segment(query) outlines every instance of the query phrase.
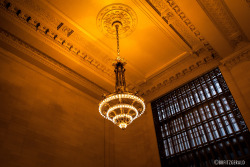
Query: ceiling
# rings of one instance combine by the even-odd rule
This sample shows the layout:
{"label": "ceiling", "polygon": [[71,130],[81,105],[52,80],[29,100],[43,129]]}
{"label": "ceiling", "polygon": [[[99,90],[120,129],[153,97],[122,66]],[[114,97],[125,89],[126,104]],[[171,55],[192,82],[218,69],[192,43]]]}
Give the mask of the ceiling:
{"label": "ceiling", "polygon": [[[33,38],[44,42],[42,46],[17,32],[13,31],[15,35],[37,48],[61,63],[85,77],[86,79],[107,91],[112,91],[114,83],[114,77],[112,63],[115,58],[116,52],[116,40],[108,38],[100,32],[96,25],[96,19],[99,12],[104,7],[113,3],[122,3],[131,7],[135,12],[138,19],[138,23],[134,32],[129,36],[120,40],[120,44],[121,56],[127,61],[126,70],[126,76],[131,89],[143,87],[143,84],[155,78],[173,66],[184,61],[191,63],[208,55],[221,59],[225,58],[246,44],[250,38],[250,3],[246,0],[232,0],[228,1],[208,0],[191,0],[187,1],[179,0],[109,0],[105,1],[91,0],[38,0],[18,0],[20,1],[8,0],[13,5],[7,9],[9,12],[16,7],[22,11],[18,17],[22,19],[26,16],[26,22],[35,26],[39,22],[38,30],[44,32],[39,34],[28,30],[22,25],[18,25],[22,30],[30,34]],[[43,40],[40,34],[45,34],[53,37],[52,40]],[[32,18],[27,21],[27,15]],[[33,17],[36,22],[31,23]],[[2,6],[7,4],[1,1]],[[9,22],[16,22],[10,19]]]}
{"label": "ceiling", "polygon": [[114,0],[106,1],[67,1],[53,0],[47,2],[50,4],[61,12],[71,20],[81,27],[86,31],[94,38],[103,44],[103,47],[112,52],[106,55],[111,59],[114,59],[116,54],[116,40],[107,37],[97,28],[96,21],[97,16],[101,9],[106,6],[115,3],[120,3],[125,4],[129,6],[136,12],[138,19],[138,23],[135,31],[129,36],[120,40],[120,44],[121,56],[127,60],[129,72],[129,78],[131,82],[137,83],[144,80],[159,70],[159,68],[163,67],[172,60],[181,55],[185,54],[188,49],[182,41],[178,41],[177,37],[173,37],[168,30],[164,27],[162,28],[157,22],[152,14],[147,13],[145,6],[135,1],[130,1],[124,0],[118,1]]}

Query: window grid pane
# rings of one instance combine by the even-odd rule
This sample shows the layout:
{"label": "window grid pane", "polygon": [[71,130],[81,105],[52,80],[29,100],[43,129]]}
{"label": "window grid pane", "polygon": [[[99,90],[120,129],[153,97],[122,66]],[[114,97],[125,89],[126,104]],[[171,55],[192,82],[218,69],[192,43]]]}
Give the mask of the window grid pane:
{"label": "window grid pane", "polygon": [[243,156],[249,156],[249,146],[247,139],[249,136],[249,132],[246,125],[234,100],[219,69],[217,68],[212,71],[200,77],[152,102],[152,108],[157,136],[159,149],[163,166],[176,164],[188,166],[195,166],[200,163],[204,166],[209,166],[213,165],[213,159],[227,159],[236,158],[238,159]]}

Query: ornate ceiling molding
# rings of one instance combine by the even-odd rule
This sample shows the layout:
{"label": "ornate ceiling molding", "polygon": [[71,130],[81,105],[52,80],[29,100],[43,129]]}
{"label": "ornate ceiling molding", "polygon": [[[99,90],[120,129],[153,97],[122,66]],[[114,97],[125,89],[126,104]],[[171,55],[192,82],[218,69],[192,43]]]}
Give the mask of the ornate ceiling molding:
{"label": "ornate ceiling molding", "polygon": [[229,69],[231,70],[231,69],[237,65],[246,61],[250,61],[250,45],[247,46],[247,47],[242,50],[239,51],[226,58],[221,61],[221,63]]}
{"label": "ornate ceiling molding", "polygon": [[247,41],[247,39],[245,35],[241,30],[240,27],[236,21],[226,5],[223,1],[215,0],[197,0],[197,1],[209,17],[214,23],[221,32],[233,47],[237,47],[238,44],[244,41]]}
{"label": "ornate ceiling molding", "polygon": [[[209,55],[197,61],[193,64],[188,67],[181,70],[179,70],[179,72],[174,75],[171,76],[164,80],[161,80],[161,81],[154,84],[150,83],[151,84],[153,84],[148,88],[140,90],[142,96],[145,98],[149,97],[149,96],[155,92],[160,90],[162,87],[166,87],[175,82],[182,79],[183,78],[188,74],[189,74],[194,71],[198,70],[204,66],[209,64],[214,63],[218,64],[219,60],[219,58],[217,57],[212,56],[214,55]],[[144,86],[142,85],[141,85],[142,87]]]}
{"label": "ornate ceiling molding", "polygon": [[[38,33],[41,34],[48,39],[49,39],[62,48],[66,51],[72,54],[77,59],[81,62],[85,62],[89,67],[93,69],[101,72],[110,77],[114,76],[112,70],[108,68],[97,60],[94,57],[87,53],[87,52],[89,52],[73,43],[77,43],[76,42],[72,42],[68,37],[72,37],[74,30],[70,28],[62,22],[48,15],[40,8],[36,7],[35,10],[42,13],[43,17],[42,16],[43,19],[37,19],[37,17],[30,14],[31,12],[27,11],[26,10],[19,7],[12,2],[7,0],[0,0],[0,9],[1,13],[6,13],[13,18],[17,19],[23,23],[29,26],[33,31]],[[24,0],[28,2],[27,3],[31,1]],[[57,28],[52,28],[55,27]]]}
{"label": "ornate ceiling molding", "polygon": [[146,0],[146,1],[162,18],[177,35],[194,51],[201,49],[202,44],[209,52],[210,52],[215,56],[217,56],[217,53],[204,37],[202,36],[200,32],[194,25],[191,21],[181,9],[174,0]]}
{"label": "ornate ceiling molding", "polygon": [[217,66],[221,64],[225,66],[231,70],[231,69],[237,65],[246,61],[250,61],[250,45],[249,45],[245,47],[224,59],[222,60],[221,61],[218,57],[208,56],[207,56],[201,60],[198,61],[187,68],[184,69],[179,71],[179,72],[174,75],[167,77],[167,79],[156,83],[147,88],[145,87],[145,88],[140,90],[142,96],[147,100],[147,99],[151,99],[151,97],[154,93],[158,92],[162,89],[171,86],[169,85],[173,85],[184,78],[184,77],[193,72],[198,71],[205,66],[210,64],[214,64],[214,66]]}
{"label": "ornate ceiling molding", "polygon": [[[67,79],[75,82],[80,85],[84,88],[84,92],[97,99],[100,99],[100,94],[107,93],[108,93],[108,91],[99,86],[73,70],[70,68],[57,61],[51,57],[45,54],[18,38],[6,31],[0,28],[0,36],[1,40],[13,47],[24,53],[33,59],[43,64],[53,70],[66,77],[65,82],[67,82]],[[30,60],[25,60],[28,61]]]}
{"label": "ornate ceiling molding", "polygon": [[115,3],[107,6],[102,9],[98,14],[96,21],[97,22],[97,26],[102,33],[109,38],[116,38],[116,31],[115,24],[116,26],[118,22],[120,26],[119,29],[119,38],[123,38],[126,37],[132,33],[135,29],[138,21],[136,13],[128,6],[124,4],[119,3]]}

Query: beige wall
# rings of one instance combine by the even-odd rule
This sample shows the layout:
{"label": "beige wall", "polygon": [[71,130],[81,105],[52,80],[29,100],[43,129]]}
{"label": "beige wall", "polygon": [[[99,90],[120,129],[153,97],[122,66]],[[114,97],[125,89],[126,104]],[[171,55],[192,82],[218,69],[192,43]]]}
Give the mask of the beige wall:
{"label": "beige wall", "polygon": [[250,108],[250,61],[247,61],[243,62],[234,67],[231,71],[231,73],[233,77],[236,82],[237,85],[240,89],[242,95],[244,99],[244,100],[248,106],[249,110]]}
{"label": "beige wall", "polygon": [[8,167],[14,166],[29,167],[59,166],[78,167],[76,166],[97,167],[103,166],[108,167],[121,167],[125,166],[136,167],[143,167],[160,166],[160,162],[150,104],[148,103],[146,111],[144,115],[132,123],[126,130],[122,130],[111,122],[102,118],[99,114],[98,109],[98,105],[99,101],[94,99],[75,88],[54,77],[48,73],[5,50],[0,48],[0,103],[1,107],[0,118],[0,159],[1,165]]}
{"label": "beige wall", "polygon": [[[239,62],[229,66],[227,65],[223,65],[219,66],[219,67],[228,86],[240,111],[249,130],[250,128],[250,61],[244,59]],[[249,57],[249,52],[248,55],[245,55]]]}
{"label": "beige wall", "polygon": [[104,123],[103,119],[98,112],[98,102],[90,97],[37,68],[13,55],[1,49],[0,56],[0,125],[0,166],[9,167],[13,166],[32,167],[44,167],[48,166],[71,167],[84,166],[88,167],[95,166],[104,166]]}
{"label": "beige wall", "polygon": [[146,112],[142,116],[137,119],[124,130],[122,130],[118,127],[115,127],[115,137],[114,135],[115,141],[114,145],[116,154],[115,157],[115,166],[118,167],[160,167],[160,161],[157,143],[152,114],[150,102],[149,104],[148,102]]}

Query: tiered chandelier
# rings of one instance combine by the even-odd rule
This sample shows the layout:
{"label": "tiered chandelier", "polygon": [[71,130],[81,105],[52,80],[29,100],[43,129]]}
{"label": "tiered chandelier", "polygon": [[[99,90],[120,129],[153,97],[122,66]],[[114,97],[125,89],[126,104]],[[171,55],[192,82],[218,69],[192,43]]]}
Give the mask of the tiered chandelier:
{"label": "tiered chandelier", "polygon": [[99,107],[99,111],[102,116],[107,119],[111,121],[122,129],[124,129],[130,124],[137,118],[143,114],[145,110],[145,104],[143,99],[135,94],[128,91],[126,87],[125,74],[125,69],[124,67],[126,63],[124,61],[120,56],[119,43],[119,37],[124,37],[132,33],[135,28],[137,22],[137,18],[135,12],[131,8],[126,5],[122,4],[113,4],[105,7],[99,12],[97,19],[97,26],[106,36],[117,39],[117,57],[114,63],[113,63],[116,80],[114,93],[104,96],[104,99],[100,102]]}

